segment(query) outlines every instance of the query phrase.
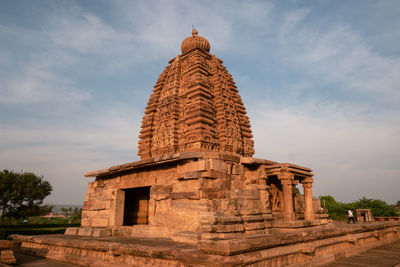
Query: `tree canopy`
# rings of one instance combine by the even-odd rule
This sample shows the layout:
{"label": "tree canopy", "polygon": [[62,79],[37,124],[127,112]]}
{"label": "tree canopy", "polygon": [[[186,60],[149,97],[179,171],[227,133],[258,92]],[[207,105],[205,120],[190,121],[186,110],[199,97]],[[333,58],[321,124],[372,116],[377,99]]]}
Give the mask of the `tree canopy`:
{"label": "tree canopy", "polygon": [[51,194],[52,188],[51,184],[47,181],[44,180],[42,176],[38,176],[31,172],[15,172],[7,170],[0,171],[0,210],[2,210],[2,222],[5,216],[9,217],[18,218],[41,215],[48,213],[53,208],[42,204],[44,199]]}
{"label": "tree canopy", "polygon": [[322,205],[325,201],[325,208],[328,209],[329,214],[332,219],[341,220],[347,220],[347,210],[350,209],[354,211],[357,209],[370,209],[374,217],[384,217],[399,216],[400,214],[399,210],[397,209],[395,205],[388,205],[385,201],[373,199],[369,199],[364,197],[354,202],[349,203],[345,203],[337,202],[332,196],[328,195],[329,196],[320,196],[321,201]]}

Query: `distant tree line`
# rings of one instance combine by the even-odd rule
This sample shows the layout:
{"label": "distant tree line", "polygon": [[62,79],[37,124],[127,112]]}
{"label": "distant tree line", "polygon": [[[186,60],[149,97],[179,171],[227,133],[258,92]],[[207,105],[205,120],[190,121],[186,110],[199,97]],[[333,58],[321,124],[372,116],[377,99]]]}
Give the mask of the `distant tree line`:
{"label": "distant tree line", "polygon": [[68,216],[69,217],[73,220],[75,221],[78,220],[80,221],[81,218],[82,208],[74,207],[75,208],[70,207],[66,208],[67,207],[62,207],[61,210],[62,214],[64,214],[64,216]]}
{"label": "distant tree line", "polygon": [[388,205],[385,201],[373,199],[369,199],[364,197],[355,202],[347,203],[337,202],[332,196],[329,195],[325,196],[320,196],[322,206],[325,204],[325,208],[328,209],[329,214],[332,219],[337,220],[347,220],[347,212],[349,208],[354,211],[357,209],[370,209],[374,217],[387,217],[400,216],[400,200],[394,205]]}

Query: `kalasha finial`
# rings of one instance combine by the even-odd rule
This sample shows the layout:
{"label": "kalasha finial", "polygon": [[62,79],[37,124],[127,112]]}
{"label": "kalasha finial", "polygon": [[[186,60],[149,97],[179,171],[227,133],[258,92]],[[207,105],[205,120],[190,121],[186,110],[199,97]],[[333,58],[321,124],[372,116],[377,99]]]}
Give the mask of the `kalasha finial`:
{"label": "kalasha finial", "polygon": [[181,50],[183,54],[184,54],[195,49],[199,48],[208,52],[210,51],[210,45],[207,39],[198,35],[198,31],[195,29],[193,25],[192,26],[192,36],[190,36],[184,39],[181,45]]}

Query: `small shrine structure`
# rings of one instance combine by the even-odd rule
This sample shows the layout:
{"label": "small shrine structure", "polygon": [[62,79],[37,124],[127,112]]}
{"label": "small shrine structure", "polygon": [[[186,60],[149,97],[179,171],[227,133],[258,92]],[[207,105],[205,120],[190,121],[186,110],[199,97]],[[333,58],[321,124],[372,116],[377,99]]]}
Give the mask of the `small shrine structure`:
{"label": "small shrine structure", "polygon": [[373,221],[373,217],[372,214],[371,209],[356,209],[356,218],[357,222],[371,222]]}
{"label": "small shrine structure", "polygon": [[[95,181],[89,183],[83,209],[81,228],[70,228],[66,234],[96,236],[133,236],[166,237],[187,242],[219,238],[225,239],[267,234],[326,223],[327,214],[321,214],[320,203],[312,198],[313,173],[309,168],[293,164],[254,158],[254,142],[249,120],[238,90],[231,75],[223,65],[223,61],[210,53],[210,43],[194,29],[191,36],[183,40],[181,47],[182,53],[171,60],[159,77],[148,102],[142,121],[138,153],[141,160],[87,173],[85,177],[95,177]],[[305,194],[300,194],[296,186],[301,184]]]}

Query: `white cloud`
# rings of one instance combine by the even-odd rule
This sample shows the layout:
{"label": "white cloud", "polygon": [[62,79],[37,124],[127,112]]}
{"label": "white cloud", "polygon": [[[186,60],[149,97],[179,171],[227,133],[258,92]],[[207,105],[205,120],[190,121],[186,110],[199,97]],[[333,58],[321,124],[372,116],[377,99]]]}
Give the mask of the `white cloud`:
{"label": "white cloud", "polygon": [[49,35],[53,42],[59,47],[71,48],[80,52],[89,52],[98,51],[99,48],[103,48],[103,43],[114,38],[119,37],[113,28],[107,25],[103,24],[99,18],[93,15],[87,14],[82,14],[82,16],[78,18],[74,17],[63,17],[59,20],[55,20],[56,24],[52,26],[52,31]]}
{"label": "white cloud", "polygon": [[[10,41],[16,47],[4,46],[0,51],[0,103],[20,109],[30,108],[29,118],[18,118],[8,125],[0,124],[0,167],[31,170],[51,178],[55,186],[53,200],[67,202],[76,190],[76,198],[83,198],[87,181],[81,176],[84,172],[108,167],[113,164],[136,160],[137,137],[142,110],[113,110],[121,108],[118,100],[109,100],[109,106],[101,102],[101,98],[115,98],[112,80],[109,92],[97,93],[98,77],[117,75],[124,71],[123,79],[127,80],[127,72],[139,70],[140,76],[144,63],[150,68],[161,68],[171,58],[180,52],[181,41],[190,34],[192,24],[211,42],[211,51],[224,60],[243,58],[254,62],[259,69],[239,62],[240,76],[233,77],[258,88],[238,88],[245,93],[255,137],[257,156],[277,161],[298,163],[314,169],[316,175],[315,194],[332,194],[346,201],[358,194],[396,201],[399,176],[397,164],[399,158],[399,104],[400,65],[398,56],[387,57],[379,53],[379,49],[372,49],[367,38],[348,22],[332,21],[321,26],[308,20],[313,15],[312,8],[295,9],[289,8],[280,9],[272,4],[261,1],[215,2],[161,1],[153,2],[123,1],[112,3],[107,15],[89,11],[71,3],[68,8],[53,5],[56,11],[43,18],[38,29],[0,25],[0,40]],[[277,88],[273,93],[281,92],[281,98],[274,104],[268,99],[260,99],[258,94],[269,82],[258,76],[263,70],[279,72],[285,88]],[[49,108],[45,115],[34,111],[32,104]],[[332,88],[328,96],[318,94],[321,87]],[[83,106],[87,104],[103,108],[90,112]],[[357,94],[365,99],[360,102],[351,98]],[[148,93],[143,93],[146,102],[153,84],[149,84]],[[154,81],[159,73],[153,73]],[[267,97],[273,90],[264,93]],[[55,113],[63,113],[59,118]]]}
{"label": "white cloud", "polygon": [[[89,100],[91,96],[88,90],[77,83],[79,77],[68,75],[78,68],[85,68],[86,76],[93,75],[94,71],[107,73],[118,73],[121,69],[127,67],[138,59],[142,58],[142,53],[134,54],[135,42],[132,34],[116,31],[110,26],[103,23],[101,19],[91,14],[85,13],[76,8],[73,13],[63,12],[53,14],[42,20],[48,25],[39,31],[24,28],[0,25],[0,33],[6,40],[14,42],[16,46],[22,44],[24,52],[22,56],[11,47],[6,47],[2,54],[6,56],[1,60],[0,67],[1,71],[0,76],[3,82],[0,98],[0,103],[58,103],[63,102],[69,105]],[[107,64],[98,63],[105,60]],[[126,57],[127,53],[132,57]]]}
{"label": "white cloud", "polygon": [[44,58],[43,58],[33,62],[27,63],[19,73],[8,77],[3,85],[2,93],[0,97],[0,102],[15,103],[25,103],[46,102],[50,101],[60,103],[58,102],[72,103],[81,102],[90,98],[90,94],[86,91],[81,90],[77,88],[73,81],[65,77],[59,75],[52,70],[54,66]]}
{"label": "white cloud", "polygon": [[364,37],[349,25],[345,25],[338,23],[330,26],[332,28],[321,28],[317,25],[313,25],[302,23],[308,14],[308,10],[298,10],[287,15],[279,29],[279,43],[281,46],[278,50],[285,59],[287,65],[292,66],[306,74],[305,79],[310,79],[314,83],[313,87],[328,85],[334,85],[339,95],[341,90],[352,93],[357,92],[372,99],[379,99],[384,102],[398,104],[400,99],[400,63],[399,58],[393,57],[386,57],[373,50]]}
{"label": "white cloud", "polygon": [[85,172],[106,168],[114,165],[138,160],[137,151],[137,134],[140,127],[128,116],[112,112],[100,118],[96,117],[88,120],[86,126],[72,125],[63,125],[59,123],[50,126],[45,122],[33,127],[0,125],[0,170],[5,169],[31,171],[42,176],[53,185],[53,193],[46,201],[56,204],[62,203],[69,204],[82,204],[88,182],[92,179],[88,179],[83,176]]}
{"label": "white cloud", "polygon": [[397,163],[400,158],[400,144],[397,139],[400,131],[400,124],[392,125],[392,120],[371,123],[364,120],[360,114],[348,107],[341,107],[326,105],[315,106],[311,109],[306,107],[300,110],[299,107],[286,108],[282,109],[272,104],[267,105],[263,104],[254,106],[249,110],[252,115],[252,126],[255,136],[255,142],[256,156],[282,162],[289,162],[305,166],[313,169],[316,176],[314,193],[318,195],[325,194],[333,194],[341,200],[350,201],[363,196],[381,198],[393,202],[397,201],[398,194],[393,188],[400,188],[400,169]]}

